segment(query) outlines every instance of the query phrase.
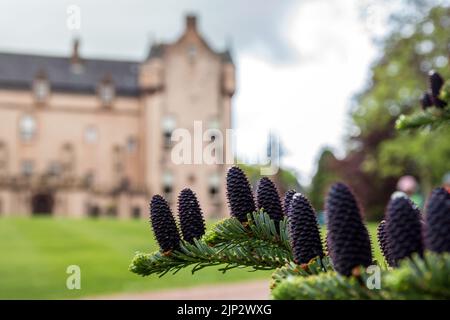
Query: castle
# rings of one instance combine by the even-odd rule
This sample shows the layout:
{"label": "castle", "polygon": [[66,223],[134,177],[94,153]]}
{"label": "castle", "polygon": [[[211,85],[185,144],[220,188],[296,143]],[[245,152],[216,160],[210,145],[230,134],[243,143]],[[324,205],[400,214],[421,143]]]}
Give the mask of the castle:
{"label": "castle", "polygon": [[145,61],[124,61],[89,59],[80,55],[78,41],[74,42],[71,57],[57,57],[8,53],[0,53],[0,215],[32,215],[45,214],[80,217],[88,216],[147,217],[149,197],[158,193],[167,198],[175,210],[177,193],[184,187],[193,188],[207,217],[224,217],[226,210],[224,183],[227,164],[176,164],[171,161],[171,153],[174,143],[171,138],[173,130],[183,127],[193,133],[195,121],[201,121],[204,129],[216,129],[222,132],[231,127],[231,100],[235,90],[235,69],[229,52],[215,52],[198,33],[195,16],[187,16],[184,33],[173,43],[152,45]]}

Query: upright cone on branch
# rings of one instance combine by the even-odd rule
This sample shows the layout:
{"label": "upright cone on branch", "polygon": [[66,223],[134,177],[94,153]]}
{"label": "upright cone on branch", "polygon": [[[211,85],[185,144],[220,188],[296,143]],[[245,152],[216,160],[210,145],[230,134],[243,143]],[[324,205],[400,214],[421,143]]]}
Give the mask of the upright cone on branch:
{"label": "upright cone on branch", "polygon": [[431,70],[429,76],[429,81],[430,91],[431,93],[430,98],[432,102],[436,107],[440,108],[444,108],[447,104],[447,103],[439,98],[440,92],[441,89],[444,84],[444,80],[441,75],[433,70]]}
{"label": "upright cone on branch", "polygon": [[418,253],[422,256],[423,250],[420,214],[420,212],[417,207],[413,204],[411,200],[406,197],[397,197],[390,200],[385,216],[386,218],[386,223],[385,230],[387,241],[387,249],[390,259],[389,263],[393,266],[397,266],[400,260],[409,257],[414,253]]}
{"label": "upright cone on branch", "polygon": [[372,252],[369,234],[365,225],[363,222],[358,204],[354,196],[348,187],[342,183],[336,183],[331,187],[326,200],[326,210],[328,225],[327,245],[334,268],[339,273],[346,276],[350,276],[354,268],[360,266],[368,267],[372,262]]}
{"label": "upright cone on branch", "polygon": [[297,192],[293,197],[290,205],[290,209],[288,214],[289,230],[290,239],[294,257],[294,261],[298,264],[305,264],[315,257],[323,257],[323,249],[315,212],[307,198]]}
{"label": "upright cone on branch", "polygon": [[391,258],[388,251],[387,244],[386,229],[385,231],[386,221],[382,220],[378,226],[377,229],[377,236],[380,247],[380,248],[385,259],[388,264],[391,265],[390,260]]}
{"label": "upright cone on branch", "polygon": [[258,209],[263,209],[269,215],[271,219],[277,222],[281,221],[283,218],[283,212],[280,198],[276,186],[268,177],[264,177],[259,180],[257,188],[257,205]]}
{"label": "upright cone on branch", "polygon": [[247,214],[254,212],[256,208],[253,195],[250,184],[247,178],[242,170],[238,166],[234,166],[229,169],[227,174],[226,189],[227,196],[228,202],[232,216],[243,222],[247,221]]}
{"label": "upright cone on branch", "polygon": [[283,201],[283,207],[285,215],[288,215],[289,208],[291,201],[293,197],[296,193],[296,191],[292,189],[290,189],[285,193]]}
{"label": "upright cone on branch", "polygon": [[179,247],[180,241],[180,237],[178,229],[170,208],[167,202],[161,195],[156,195],[152,197],[150,204],[150,215],[151,225],[156,239],[159,245],[162,252],[166,252],[180,248]]}
{"label": "upright cone on branch", "polygon": [[180,193],[178,199],[178,208],[179,218],[183,239],[189,243],[193,243],[195,239],[200,239],[204,235],[205,231],[205,224],[202,212],[196,196],[194,192],[188,188],[184,188]]}
{"label": "upright cone on branch", "polygon": [[426,207],[425,224],[425,244],[427,249],[437,253],[450,252],[450,193],[443,188],[437,188],[433,190]]}

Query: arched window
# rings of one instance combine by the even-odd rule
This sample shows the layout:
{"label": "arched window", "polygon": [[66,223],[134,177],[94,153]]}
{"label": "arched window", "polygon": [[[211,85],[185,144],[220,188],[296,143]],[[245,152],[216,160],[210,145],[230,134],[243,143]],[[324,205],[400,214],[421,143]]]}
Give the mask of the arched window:
{"label": "arched window", "polygon": [[35,137],[37,129],[37,124],[35,118],[31,115],[24,115],[20,120],[19,124],[20,136],[23,142],[28,142],[30,141]]}

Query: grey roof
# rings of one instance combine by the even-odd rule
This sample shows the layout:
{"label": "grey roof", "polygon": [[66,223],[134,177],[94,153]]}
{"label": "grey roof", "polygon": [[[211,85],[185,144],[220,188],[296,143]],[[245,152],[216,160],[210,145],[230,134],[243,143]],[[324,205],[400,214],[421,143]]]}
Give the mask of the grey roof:
{"label": "grey roof", "polygon": [[58,57],[20,54],[6,53],[0,53],[0,88],[10,88],[27,89],[31,88],[32,82],[38,74],[43,72],[49,81],[52,91],[64,91],[88,93],[94,93],[100,82],[106,77],[110,77],[114,84],[117,95],[130,95],[134,96],[139,94],[138,78],[138,70],[140,63],[135,61],[123,61],[92,59],[81,59],[82,67],[81,72],[75,72],[70,57]]}

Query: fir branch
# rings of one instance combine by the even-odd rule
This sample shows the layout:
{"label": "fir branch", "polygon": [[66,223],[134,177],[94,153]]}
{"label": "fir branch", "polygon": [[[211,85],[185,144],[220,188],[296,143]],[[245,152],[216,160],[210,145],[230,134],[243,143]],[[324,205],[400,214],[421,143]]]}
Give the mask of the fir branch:
{"label": "fir branch", "polygon": [[433,107],[423,111],[417,112],[411,115],[402,115],[397,119],[396,124],[396,128],[399,130],[414,129],[423,128],[429,126],[432,128],[436,128],[441,126],[450,124],[450,107],[443,110]]}
{"label": "fir branch", "polygon": [[192,243],[181,241],[179,249],[164,253],[157,252],[152,254],[137,253],[130,267],[130,271],[145,276],[155,274],[162,276],[168,272],[175,273],[184,268],[191,267],[193,273],[205,267],[222,265],[221,271],[225,272],[230,269],[248,267],[254,270],[270,270],[278,268],[292,261],[292,254],[289,245],[285,220],[280,223],[280,229],[277,233],[274,223],[265,212],[260,211],[248,215],[249,222],[243,224],[233,217],[219,222],[200,240],[194,239]]}
{"label": "fir branch", "polygon": [[[379,290],[369,290],[364,284],[365,276],[358,278],[353,276],[349,277],[340,275],[333,271],[329,271],[305,277],[288,277],[276,286],[272,292],[272,298],[280,300],[327,300],[332,299],[337,300],[360,299],[360,300],[373,299],[381,299],[383,296]],[[361,267],[360,271],[363,275],[363,270]]]}
{"label": "fir branch", "polygon": [[284,266],[277,269],[273,272],[272,276],[271,289],[273,289],[280,283],[289,277],[307,277],[311,275],[317,275],[317,274],[331,270],[333,270],[329,257],[316,257],[307,264],[299,265],[294,262],[290,262]]}
{"label": "fir branch", "polygon": [[423,258],[416,254],[412,258],[404,259],[400,264],[399,268],[384,273],[382,282],[388,294],[388,299],[441,299],[450,300],[450,253],[438,254],[430,252],[426,252]]}

